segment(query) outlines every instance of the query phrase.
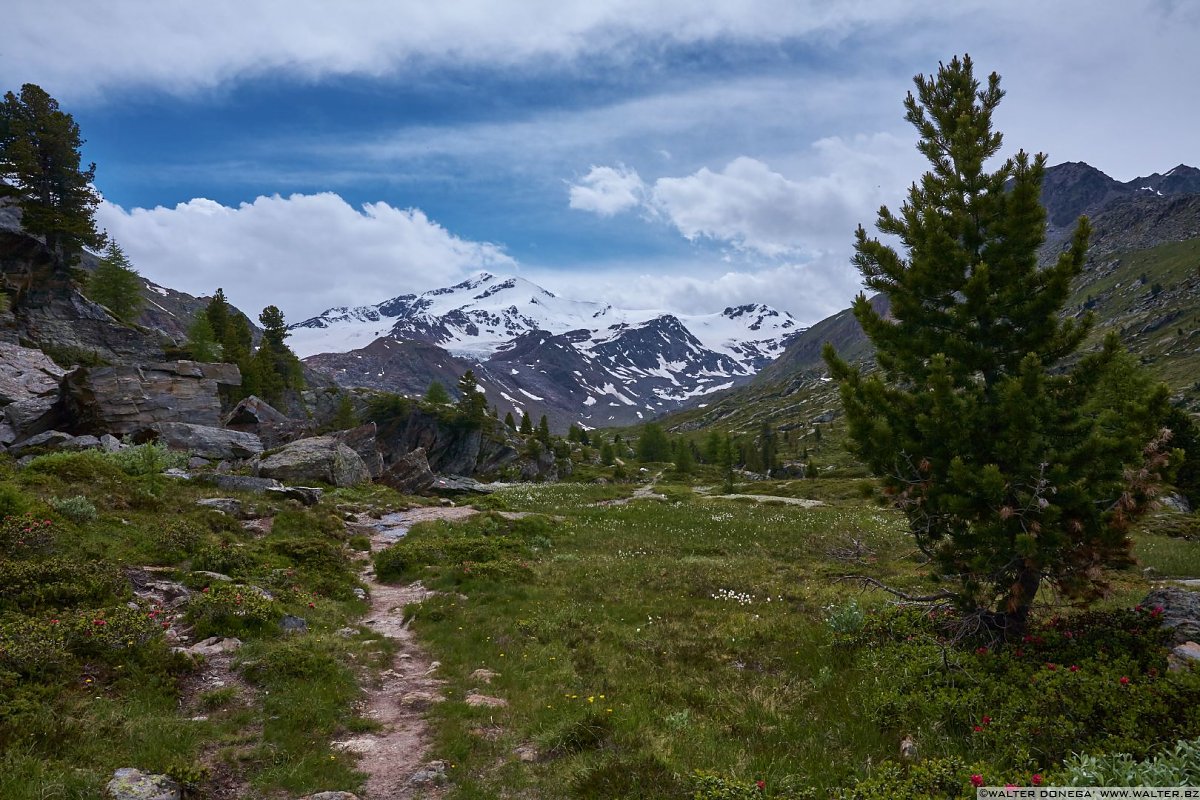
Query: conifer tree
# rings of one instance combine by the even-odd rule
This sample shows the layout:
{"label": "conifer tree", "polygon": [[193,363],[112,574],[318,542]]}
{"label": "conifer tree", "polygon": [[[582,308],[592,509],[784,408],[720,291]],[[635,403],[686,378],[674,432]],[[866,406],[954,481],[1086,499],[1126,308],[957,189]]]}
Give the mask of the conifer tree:
{"label": "conifer tree", "polygon": [[547,416],[544,413],[540,418],[536,435],[538,440],[542,442],[544,445],[549,446],[551,439],[551,435],[549,429]]}
{"label": "conifer tree", "polygon": [[601,444],[600,455],[600,459],[603,466],[611,466],[615,461],[615,451],[612,443],[605,441]]}
{"label": "conifer tree", "polygon": [[642,435],[638,438],[637,455],[642,462],[661,462],[671,460],[670,442],[662,426],[657,423],[648,423],[643,430]]}
{"label": "conifer tree", "polygon": [[213,334],[217,342],[224,344],[230,324],[230,309],[222,288],[218,288],[205,308],[204,313],[209,322]]}
{"label": "conifer tree", "polygon": [[339,403],[334,417],[331,423],[334,430],[347,430],[355,427],[358,423],[357,417],[354,410],[350,394],[346,392],[342,392],[340,396]]}
{"label": "conifer tree", "polygon": [[[1150,444],[1166,398],[1162,387],[1125,399],[1118,409],[1103,406],[1098,393],[1122,351],[1114,334],[1100,350],[1069,364],[1063,361],[1080,347],[1092,320],[1063,319],[1059,314],[1084,263],[1090,227],[1081,218],[1069,248],[1045,269],[1037,266],[1047,218],[1039,200],[1046,156],[1019,152],[988,173],[984,165],[1000,151],[1001,135],[992,129],[992,114],[1003,95],[994,72],[981,89],[969,57],[955,58],[933,77],[918,76],[904,106],[932,168],[911,189],[898,215],[882,207],[876,227],[902,244],[902,253],[857,229],[854,261],[868,288],[885,294],[891,303],[888,318],[874,311],[863,293],[856,298],[853,311],[875,348],[879,372],[864,376],[826,345],[825,358],[841,392],[853,452],[874,472],[908,518],[910,530],[962,611],[976,616],[998,635],[1011,638],[1024,630],[1037,590],[1045,582],[1069,599],[1089,601],[1104,592],[1102,566],[1129,564],[1128,527],[1150,489],[1145,483],[1163,463],[1161,439]],[[1145,458],[1148,466],[1131,486],[1124,468]]]}
{"label": "conifer tree", "polygon": [[444,405],[452,403],[452,399],[449,393],[443,384],[435,379],[431,381],[424,396],[424,400],[429,403],[435,405]]}
{"label": "conifer tree", "polygon": [[460,378],[457,384],[459,395],[458,408],[470,421],[481,422],[486,414],[486,397],[479,389],[473,370],[468,369]]}
{"label": "conifer tree", "polygon": [[221,347],[214,335],[210,322],[206,314],[202,312],[197,314],[188,330],[186,346],[192,360],[203,362],[215,362],[221,359]]}
{"label": "conifer tree", "polygon": [[694,471],[695,465],[695,458],[690,442],[680,440],[676,449],[674,460],[675,471],[682,475],[689,475]]}
{"label": "conifer tree", "polygon": [[44,237],[47,246],[61,267],[74,264],[83,247],[97,249],[104,246],[107,237],[96,229],[94,214],[101,198],[94,188],[95,163],[85,170],[80,168],[82,140],[78,126],[70,114],[61,111],[57,101],[35,84],[24,84],[19,95],[7,91],[0,106],[0,176],[8,185],[0,184],[0,196],[14,196],[22,215],[21,224],[26,231]]}
{"label": "conifer tree", "polygon": [[531,435],[533,431],[532,423],[529,415],[527,411],[523,411],[518,433],[525,435]]}
{"label": "conifer tree", "polygon": [[289,336],[282,312],[274,304],[265,307],[259,317],[263,330],[262,342],[254,355],[252,369],[259,384],[259,395],[269,403],[276,404],[283,400],[285,390],[303,389],[303,371],[299,360],[286,344],[285,339]]}
{"label": "conifer tree", "polygon": [[110,241],[105,254],[87,281],[85,292],[90,299],[108,308],[116,318],[129,323],[137,316],[143,305],[144,299],[141,293],[141,282],[138,274],[120,246],[114,241]]}
{"label": "conifer tree", "polygon": [[516,430],[516,423],[511,411],[506,413],[504,420],[504,423],[507,428],[511,430]]}

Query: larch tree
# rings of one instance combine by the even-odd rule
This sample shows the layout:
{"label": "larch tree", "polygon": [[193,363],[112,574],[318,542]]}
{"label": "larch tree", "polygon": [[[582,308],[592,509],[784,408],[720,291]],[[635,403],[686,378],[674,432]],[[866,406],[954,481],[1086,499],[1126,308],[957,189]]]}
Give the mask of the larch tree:
{"label": "larch tree", "polygon": [[1087,218],[1080,219],[1070,244],[1052,264],[1039,268],[1038,251],[1044,240],[1046,215],[1039,199],[1046,157],[1020,152],[988,169],[1001,149],[1002,136],[992,128],[992,115],[1003,95],[995,72],[980,86],[969,57],[955,58],[933,77],[918,76],[904,106],[931,168],[911,188],[898,214],[880,208],[877,230],[899,241],[899,250],[857,229],[854,260],[866,286],[887,296],[891,312],[878,314],[860,293],[852,311],[875,347],[878,370],[865,375],[826,346],[825,359],[840,389],[852,450],[880,479],[884,490],[906,514],[911,532],[959,609],[981,621],[1000,638],[1022,633],[1040,586],[1048,584],[1066,599],[1089,602],[1106,592],[1104,568],[1130,564],[1129,525],[1154,490],[1154,479],[1168,457],[1156,424],[1165,412],[1166,388],[1154,385],[1126,395],[1110,388],[1127,363],[1114,333],[1097,352],[1077,355],[1092,325],[1091,318],[1069,319],[1059,314],[1084,263],[1089,234]]}
{"label": "larch tree", "polygon": [[83,143],[79,127],[70,114],[61,111],[57,101],[35,84],[24,84],[19,95],[7,91],[0,108],[0,195],[13,197],[21,211],[23,228],[30,233],[43,237],[57,264],[64,268],[76,262],[83,247],[98,250],[104,246],[107,237],[95,227],[94,212],[101,199],[94,187],[95,163],[82,170],[80,150]]}
{"label": "larch tree", "polygon": [[114,316],[123,321],[130,322],[137,316],[144,304],[140,277],[120,246],[114,241],[109,241],[106,252],[86,282],[85,293],[90,299],[108,308]]}

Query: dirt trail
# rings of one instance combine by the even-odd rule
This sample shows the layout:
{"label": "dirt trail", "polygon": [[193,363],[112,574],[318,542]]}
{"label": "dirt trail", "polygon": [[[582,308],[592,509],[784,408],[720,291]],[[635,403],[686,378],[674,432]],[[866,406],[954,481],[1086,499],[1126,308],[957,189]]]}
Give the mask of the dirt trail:
{"label": "dirt trail", "polygon": [[[369,591],[370,609],[362,623],[394,642],[398,647],[391,666],[381,674],[379,686],[367,686],[364,716],[380,723],[379,732],[359,735],[334,744],[361,756],[357,767],[368,775],[364,800],[413,800],[417,798],[439,798],[447,792],[443,777],[444,763],[427,761],[431,738],[424,713],[430,706],[443,700],[440,690],[442,683],[437,677],[437,665],[419,645],[404,618],[404,606],[424,601],[433,594],[419,582],[404,587],[377,582],[371,563],[367,561],[360,576]],[[385,548],[406,534],[411,526],[419,522],[437,520],[461,521],[477,513],[472,507],[423,507],[389,514],[378,520],[361,519],[361,528],[370,527],[372,552]]]}

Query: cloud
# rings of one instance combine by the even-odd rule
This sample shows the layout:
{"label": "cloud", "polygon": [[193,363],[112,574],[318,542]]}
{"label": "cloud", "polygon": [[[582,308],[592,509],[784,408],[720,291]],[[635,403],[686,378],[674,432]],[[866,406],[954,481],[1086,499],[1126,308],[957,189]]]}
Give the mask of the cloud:
{"label": "cloud", "polygon": [[[386,0],[367,0],[333,5],[321,0],[210,0],[204,3],[147,3],[142,0],[57,0],[54,15],[33,3],[19,3],[6,10],[4,44],[0,72],[20,81],[40,81],[54,94],[75,99],[129,86],[146,87],[187,95],[250,77],[282,72],[310,82],[332,76],[381,76],[443,63],[507,67],[541,61],[558,62],[596,53],[633,58],[634,42],[689,44],[722,40],[776,42],[815,34],[832,43],[864,25],[880,26],[915,16],[908,3],[898,0],[830,4],[822,0],[746,0],[738,3],[673,0],[648,4],[639,0],[532,0],[528,2],[460,0],[450,3],[397,4]],[[930,20],[962,3],[940,0],[921,13]]]}
{"label": "cloud", "polygon": [[869,225],[880,203],[897,198],[908,176],[914,175],[918,165],[910,142],[884,132],[850,138],[830,137],[815,141],[801,164],[802,177],[790,178],[757,159],[741,155],[716,172],[706,167],[682,177],[660,177],[646,188],[638,175],[620,168],[594,167],[581,185],[572,186],[570,206],[607,216],[638,204],[670,224],[688,241],[711,240],[771,257],[806,254],[810,257],[832,251],[844,251],[854,227],[861,222]]}
{"label": "cloud", "polygon": [[512,270],[516,262],[497,245],[460,239],[416,209],[399,209],[384,203],[369,203],[356,210],[334,193],[263,196],[233,208],[201,197],[175,206],[128,210],[106,202],[98,209],[98,221],[123,246],[137,270],[154,282],[197,295],[206,295],[223,286],[230,301],[252,316],[270,303],[279,306],[292,323],[334,306],[376,302],[402,293],[449,284],[478,269]]}
{"label": "cloud", "polygon": [[614,167],[594,167],[581,179],[580,183],[571,185],[569,191],[569,206],[574,209],[593,212],[603,217],[607,217],[642,204],[645,191],[645,187],[636,170],[628,169],[621,165]]}

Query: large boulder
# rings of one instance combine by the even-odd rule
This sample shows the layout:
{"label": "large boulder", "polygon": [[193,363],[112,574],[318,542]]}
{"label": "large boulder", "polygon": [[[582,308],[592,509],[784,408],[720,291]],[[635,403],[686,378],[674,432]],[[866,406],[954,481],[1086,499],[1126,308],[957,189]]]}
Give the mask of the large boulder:
{"label": "large boulder", "polygon": [[0,435],[0,442],[7,438],[11,441],[18,441],[54,428],[61,422],[57,404],[58,396],[36,396],[12,402],[3,409],[3,417],[6,429]]}
{"label": "large boulder", "polygon": [[260,476],[291,482],[306,483],[317,481],[340,487],[350,486],[369,481],[371,476],[367,466],[356,452],[333,436],[320,436],[298,440],[286,445],[260,460],[257,471]]}
{"label": "large boulder", "polygon": [[167,422],[182,422],[216,428],[220,426],[220,401],[217,387],[241,385],[241,375],[236,365],[177,361],[136,366],[82,367],[67,375],[63,384],[63,405],[74,432],[139,436],[153,434],[156,424]]}
{"label": "large boulder", "polygon": [[311,426],[308,422],[290,418],[257,396],[252,395],[240,401],[224,420],[224,427],[234,430],[255,434],[267,448],[274,448],[303,437],[311,432]]}
{"label": "large boulder", "polygon": [[418,494],[430,488],[436,479],[430,468],[424,448],[417,448],[387,467],[379,477],[380,482],[404,494]]}
{"label": "large boulder", "polygon": [[185,450],[203,458],[213,460],[235,460],[255,457],[263,452],[263,444],[255,434],[181,422],[163,422],[153,425],[152,429],[160,442],[175,450]]}
{"label": "large boulder", "polygon": [[1142,602],[1143,607],[1149,609],[1162,609],[1162,626],[1170,632],[1172,644],[1179,645],[1192,641],[1200,641],[1200,593],[1174,587],[1164,587],[1152,590]]}
{"label": "large boulder", "polygon": [[0,342],[0,406],[6,406],[12,403],[42,397],[57,397],[61,380],[66,372],[41,351],[9,343]]}
{"label": "large boulder", "polygon": [[362,459],[372,479],[378,478],[384,470],[384,464],[382,456],[377,445],[376,425],[373,421],[351,429],[336,432],[332,435],[341,442],[355,451]]}

